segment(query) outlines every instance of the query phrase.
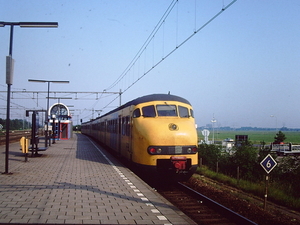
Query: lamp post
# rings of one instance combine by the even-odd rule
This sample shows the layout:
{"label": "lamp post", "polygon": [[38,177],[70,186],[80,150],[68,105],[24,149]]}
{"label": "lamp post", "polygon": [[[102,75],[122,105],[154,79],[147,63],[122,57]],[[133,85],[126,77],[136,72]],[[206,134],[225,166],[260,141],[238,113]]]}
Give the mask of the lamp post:
{"label": "lamp post", "polygon": [[215,143],[214,138],[214,123],[216,123],[217,122],[214,117],[214,115],[212,121],[211,119],[213,131],[213,138],[212,143],[214,144]]}
{"label": "lamp post", "polygon": [[[46,139],[45,142],[45,147],[49,146],[48,145],[48,136],[49,120],[49,102],[50,96],[49,98],[50,87],[50,83],[69,83],[69,81],[65,81],[45,80],[28,79],[29,82],[33,82],[48,83],[47,100],[47,112],[45,116],[46,118],[45,117],[46,122],[45,120],[46,125],[45,138]],[[51,140],[49,138],[49,145],[51,144]]]}
{"label": "lamp post", "polygon": [[9,144],[9,139],[10,119],[10,97],[12,81],[12,77],[13,61],[12,57],[13,41],[13,30],[14,26],[18,26],[22,28],[49,28],[54,27],[52,28],[58,27],[58,23],[56,22],[6,22],[0,21],[0,27],[9,26],[10,26],[10,37],[9,52],[9,56],[7,57],[6,68],[6,72],[7,94],[7,103],[6,124],[6,143],[5,170],[4,174],[9,174],[8,169]]}

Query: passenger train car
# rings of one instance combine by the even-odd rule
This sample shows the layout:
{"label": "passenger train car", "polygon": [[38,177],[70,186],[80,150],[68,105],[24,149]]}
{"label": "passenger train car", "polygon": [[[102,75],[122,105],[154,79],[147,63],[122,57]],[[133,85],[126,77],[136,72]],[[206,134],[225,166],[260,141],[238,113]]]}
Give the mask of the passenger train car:
{"label": "passenger train car", "polygon": [[184,180],[189,178],[196,170],[198,163],[198,150],[197,145],[198,141],[194,116],[191,104],[185,99],[177,96],[166,94],[154,94],[141,97],[133,100],[98,118],[82,124],[81,130],[83,134],[89,135],[101,143],[107,146],[113,151],[139,169],[147,173],[155,175],[167,175],[177,180]]}

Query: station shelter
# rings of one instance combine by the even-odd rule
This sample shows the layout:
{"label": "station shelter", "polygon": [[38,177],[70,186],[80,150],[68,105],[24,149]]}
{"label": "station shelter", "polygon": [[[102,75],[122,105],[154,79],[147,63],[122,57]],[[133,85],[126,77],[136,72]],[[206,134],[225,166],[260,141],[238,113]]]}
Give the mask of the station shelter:
{"label": "station shelter", "polygon": [[61,139],[68,139],[72,137],[72,130],[73,128],[72,119],[69,108],[64,104],[62,103],[56,103],[49,108],[49,114],[50,118],[49,122],[50,126],[49,125],[49,130],[51,133],[52,139],[58,140]]}

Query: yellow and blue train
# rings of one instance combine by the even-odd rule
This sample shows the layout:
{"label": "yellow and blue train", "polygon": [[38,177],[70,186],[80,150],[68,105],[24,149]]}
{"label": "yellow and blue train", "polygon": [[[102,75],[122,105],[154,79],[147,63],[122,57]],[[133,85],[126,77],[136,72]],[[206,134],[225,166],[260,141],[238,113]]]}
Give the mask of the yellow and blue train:
{"label": "yellow and blue train", "polygon": [[92,137],[103,144],[136,167],[145,172],[151,174],[160,174],[170,176],[176,180],[181,180],[188,179],[195,171],[198,165],[198,150],[197,146],[198,140],[192,105],[186,99],[174,95],[166,94],[152,94],[135,99],[102,116],[88,122],[82,123],[81,132]]}

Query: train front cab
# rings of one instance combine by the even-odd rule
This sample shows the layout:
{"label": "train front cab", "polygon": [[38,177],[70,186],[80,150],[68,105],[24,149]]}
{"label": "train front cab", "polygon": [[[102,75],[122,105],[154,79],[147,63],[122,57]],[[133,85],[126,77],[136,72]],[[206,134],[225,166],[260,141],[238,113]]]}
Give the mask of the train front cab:
{"label": "train front cab", "polygon": [[198,165],[197,140],[197,134],[193,114],[193,110],[189,104],[178,102],[155,101],[142,104],[136,106],[133,112],[132,119],[132,160],[142,169],[150,173],[163,174],[169,174],[178,177],[180,176],[187,177],[191,176],[195,171]]}

